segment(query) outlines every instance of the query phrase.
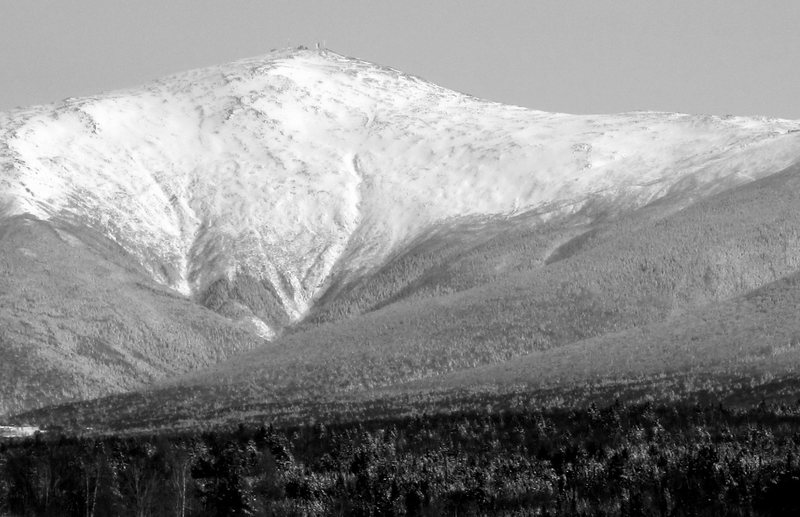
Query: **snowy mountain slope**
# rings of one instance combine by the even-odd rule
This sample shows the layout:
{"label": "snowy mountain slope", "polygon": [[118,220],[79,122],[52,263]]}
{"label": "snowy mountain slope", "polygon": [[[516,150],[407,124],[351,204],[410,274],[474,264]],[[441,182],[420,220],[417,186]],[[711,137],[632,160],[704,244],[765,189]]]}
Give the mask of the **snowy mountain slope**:
{"label": "snowy mountain slope", "polygon": [[5,215],[24,214],[88,226],[116,241],[140,261],[154,279],[235,318],[254,318],[262,334],[270,337],[283,326],[302,317],[333,280],[355,278],[375,270],[417,236],[435,226],[466,216],[504,217],[531,211],[549,215],[571,213],[599,200],[621,212],[678,192],[688,200],[774,173],[800,157],[800,121],[648,113],[584,116],[545,113],[484,101],[447,90],[399,72],[325,51],[291,50],[164,78],[142,87],[0,114],[0,208]]}
{"label": "snowy mountain slope", "polygon": [[[256,384],[265,386],[265,393],[327,392],[381,386],[497,362],[510,358],[510,365],[528,353],[571,346],[593,337],[606,335],[610,344],[619,331],[657,324],[669,329],[669,321],[704,310],[713,315],[718,305],[785,277],[800,274],[800,214],[794,209],[800,201],[800,164],[770,177],[723,192],[670,215],[649,220],[641,209],[598,231],[603,238],[563,260],[525,271],[514,271],[478,287],[419,300],[402,300],[364,315],[284,337],[273,343],[185,377],[189,384]],[[692,357],[676,355],[671,361],[684,365]],[[792,302],[786,309],[788,315],[797,308]],[[786,328],[794,328],[794,321],[785,321]],[[729,354],[724,350],[717,350],[717,357]],[[740,311],[742,326],[747,312]]]}

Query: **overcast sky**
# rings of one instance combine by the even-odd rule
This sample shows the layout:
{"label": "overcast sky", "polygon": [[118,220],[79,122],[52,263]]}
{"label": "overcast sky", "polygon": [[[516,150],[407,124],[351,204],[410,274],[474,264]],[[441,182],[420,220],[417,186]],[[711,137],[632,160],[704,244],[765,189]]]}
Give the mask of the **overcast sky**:
{"label": "overcast sky", "polygon": [[696,113],[759,115],[800,119],[800,2],[793,0],[518,0],[398,0],[392,1],[308,0],[0,0],[0,110],[136,85],[169,73],[267,53],[270,49],[324,42],[330,50],[397,68],[447,87],[493,100],[549,111],[600,113],[647,109]]}

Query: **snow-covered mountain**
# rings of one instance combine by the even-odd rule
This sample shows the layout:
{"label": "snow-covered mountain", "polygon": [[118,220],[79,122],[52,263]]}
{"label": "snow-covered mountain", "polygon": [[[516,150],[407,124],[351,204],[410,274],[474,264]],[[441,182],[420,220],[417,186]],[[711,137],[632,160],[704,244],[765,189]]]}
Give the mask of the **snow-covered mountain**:
{"label": "snow-covered mountain", "polygon": [[[545,218],[577,212],[592,202],[627,210],[671,194],[704,195],[775,173],[796,161],[800,153],[800,121],[637,112],[614,115],[572,115],[547,113],[485,101],[439,87],[412,76],[327,50],[280,50],[265,56],[171,76],[140,87],[0,114],[0,212],[5,216],[29,214],[41,219],[85,226],[107,236],[135,257],[155,279],[232,317],[254,320],[263,336],[270,337],[288,323],[302,318],[334,278],[352,278],[373,271],[417,236],[435,226],[470,216],[505,217],[534,211]],[[229,301],[212,299],[221,282],[259,285],[258,295]]]}

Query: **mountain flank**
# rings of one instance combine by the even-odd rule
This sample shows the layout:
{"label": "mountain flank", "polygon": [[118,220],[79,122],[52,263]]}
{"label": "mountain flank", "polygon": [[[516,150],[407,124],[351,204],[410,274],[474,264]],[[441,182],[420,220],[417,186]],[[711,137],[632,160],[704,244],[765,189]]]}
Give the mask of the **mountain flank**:
{"label": "mountain flank", "polygon": [[[464,289],[444,283],[446,294],[416,293],[353,317],[288,334],[272,343],[157,387],[143,395],[115,397],[55,410],[59,418],[81,418],[115,424],[113,407],[136,407],[130,420],[155,423],[265,417],[269,415],[318,414],[326,404],[345,412],[372,406],[406,411],[410,408],[446,407],[447,402],[481,394],[516,396],[522,392],[543,404],[604,402],[618,398],[640,401],[702,398],[749,404],[767,398],[790,400],[796,386],[800,333],[796,322],[800,225],[796,213],[800,167],[795,166],[773,176],[726,191],[676,211],[666,209],[663,203],[600,224],[580,234],[579,242],[558,253],[559,260],[541,260],[493,276],[482,284]],[[513,239],[498,239],[484,266],[505,253],[518,258],[535,256],[538,234],[525,247],[512,227]],[[475,263],[474,249],[465,250],[471,268]],[[442,259],[455,266],[460,263],[445,252]]]}
{"label": "mountain flank", "polygon": [[[793,281],[800,259],[800,222],[796,217],[800,140],[799,121],[647,112],[599,115],[556,114],[503,105],[450,91],[403,72],[322,50],[293,49],[167,77],[139,87],[0,114],[0,379],[0,415],[76,401],[58,411],[110,410],[132,397],[159,403],[129,406],[127,416],[142,423],[180,415],[217,418],[254,404],[288,407],[327,397],[373,401],[429,391],[516,389],[547,390],[589,382],[620,382],[691,373],[714,379],[789,375],[794,365]],[[757,315],[761,293],[774,293],[775,306]],[[753,343],[764,324],[772,329]],[[780,367],[768,348],[786,360]]]}

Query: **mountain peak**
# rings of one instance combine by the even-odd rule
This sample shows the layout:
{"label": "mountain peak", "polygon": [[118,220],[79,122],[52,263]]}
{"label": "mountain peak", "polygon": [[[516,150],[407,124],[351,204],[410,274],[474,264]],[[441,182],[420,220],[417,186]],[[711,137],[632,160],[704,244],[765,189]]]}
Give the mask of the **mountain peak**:
{"label": "mountain peak", "polygon": [[[265,337],[303,316],[334,279],[342,281],[378,268],[421,234],[466,218],[494,218],[533,212],[544,218],[573,213],[601,199],[606,206],[635,207],[688,187],[708,192],[778,171],[797,158],[800,136],[787,134],[800,125],[789,121],[644,113],[588,116],[544,113],[486,101],[450,91],[401,72],[322,49],[279,49],[266,55],[169,76],[143,86],[0,115],[1,208],[5,214],[28,213],[40,218],[84,225],[112,239],[134,256],[157,280],[226,314],[253,319]],[[244,285],[257,286],[257,294],[243,296]]]}

